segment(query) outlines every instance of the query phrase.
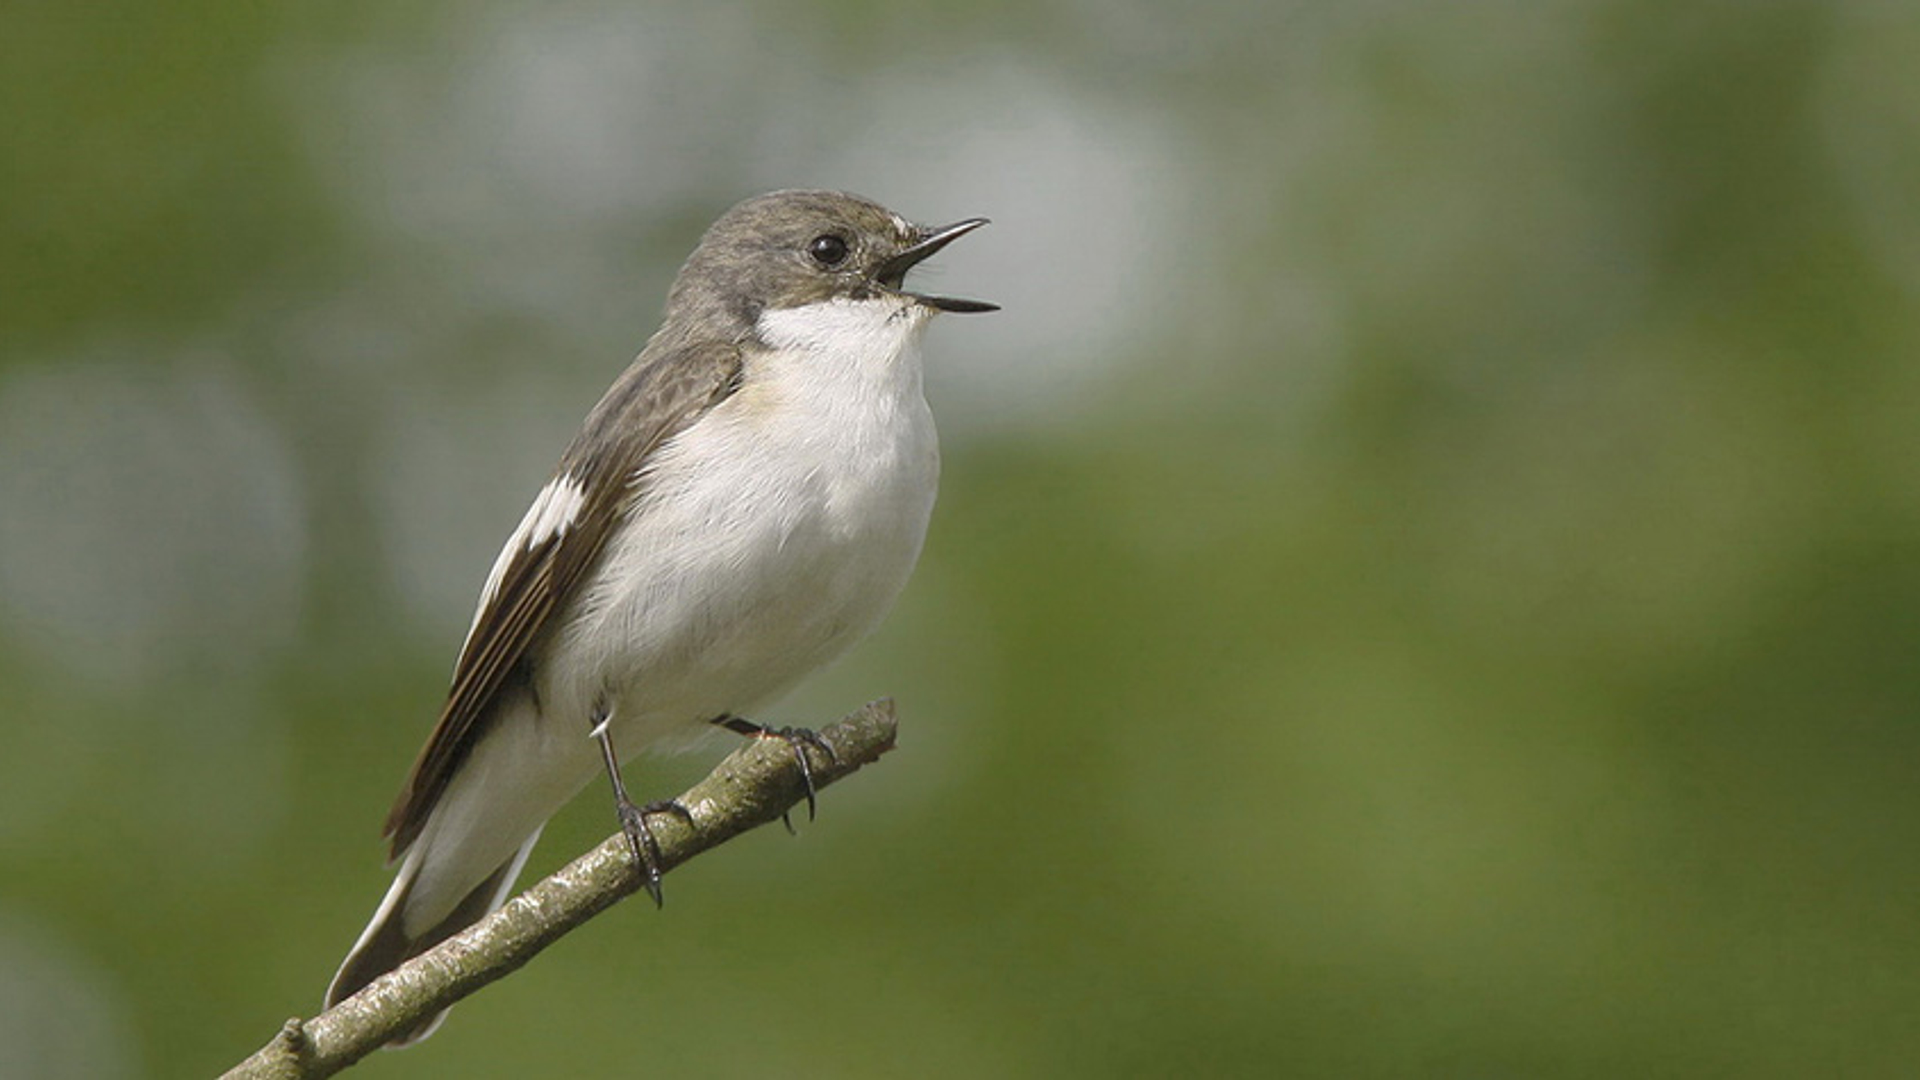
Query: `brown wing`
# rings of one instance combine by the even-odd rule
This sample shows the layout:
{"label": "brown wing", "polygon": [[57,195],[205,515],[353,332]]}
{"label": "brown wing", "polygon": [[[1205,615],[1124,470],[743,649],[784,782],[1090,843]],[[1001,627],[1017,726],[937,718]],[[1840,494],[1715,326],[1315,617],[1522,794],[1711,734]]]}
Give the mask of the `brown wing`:
{"label": "brown wing", "polygon": [[594,408],[542,495],[548,514],[532,511],[509,540],[457,663],[449,695],[439,719],[392,808],[384,827],[395,859],[415,840],[442,792],[477,737],[494,698],[532,642],[565,605],[636,496],[644,463],[658,446],[699,419],[737,387],[742,358],[736,346],[720,344],[666,348],[653,357],[658,340],[621,377]]}

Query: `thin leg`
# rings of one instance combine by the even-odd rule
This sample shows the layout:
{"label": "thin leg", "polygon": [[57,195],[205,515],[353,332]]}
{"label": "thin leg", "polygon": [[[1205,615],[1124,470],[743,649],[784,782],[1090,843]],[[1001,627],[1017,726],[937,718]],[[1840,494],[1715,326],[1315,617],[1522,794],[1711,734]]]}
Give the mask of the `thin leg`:
{"label": "thin leg", "polygon": [[[802,776],[810,821],[814,819],[816,810],[816,792],[810,762],[805,748],[811,746],[823,752],[831,762],[838,763],[837,752],[814,730],[800,727],[771,728],[737,716],[725,715],[714,719],[711,723],[747,737],[780,739],[786,742],[792,751]],[[794,832],[790,819],[783,813],[783,822],[790,834]]]}
{"label": "thin leg", "polygon": [[692,816],[684,806],[672,801],[638,806],[630,798],[625,788],[619,768],[617,755],[612,745],[609,731],[611,716],[604,709],[597,714],[591,734],[599,746],[615,797],[617,816],[636,863],[642,868],[644,875],[643,886],[658,908],[663,905],[659,848],[646,821],[647,813],[667,811],[674,812],[691,824]]}

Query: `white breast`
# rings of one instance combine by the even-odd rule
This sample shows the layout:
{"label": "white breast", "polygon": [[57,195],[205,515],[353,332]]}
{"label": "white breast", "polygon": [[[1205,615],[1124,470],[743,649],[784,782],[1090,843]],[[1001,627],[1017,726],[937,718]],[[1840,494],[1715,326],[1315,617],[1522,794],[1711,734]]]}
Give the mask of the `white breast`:
{"label": "white breast", "polygon": [[[758,329],[772,348],[749,355],[741,389],[655,454],[640,510],[611,536],[601,565],[558,629],[534,655],[534,692],[514,691],[495,704],[499,713],[448,787],[412,855],[411,920],[427,926],[525,842],[555,810],[601,771],[590,734],[596,705],[612,706],[610,731],[622,758],[709,730],[704,721],[729,713],[749,715],[846,649],[879,622],[904,584],[919,553],[935,494],[939,461],[933,421],[923,398],[917,340],[929,312],[916,303],[883,299],[768,312]],[[579,497],[564,478],[537,500],[509,547],[563,528]]]}
{"label": "white breast", "polygon": [[630,525],[616,532],[582,608],[545,658],[542,714],[581,712],[580,731],[597,696],[613,704],[615,741],[625,753],[724,712],[751,712],[842,652],[878,624],[904,585],[921,548],[937,484],[938,456],[933,420],[922,395],[918,341],[928,311],[910,300],[832,301],[766,313],[758,329],[771,349],[748,356],[741,389],[660,451],[647,473],[645,499]]}

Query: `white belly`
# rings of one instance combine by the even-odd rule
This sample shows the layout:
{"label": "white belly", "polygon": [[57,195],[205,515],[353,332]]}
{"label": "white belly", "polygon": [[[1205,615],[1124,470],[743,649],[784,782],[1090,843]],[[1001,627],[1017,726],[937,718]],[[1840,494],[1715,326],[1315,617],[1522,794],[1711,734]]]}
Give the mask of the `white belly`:
{"label": "white belly", "polygon": [[804,676],[838,656],[878,624],[904,585],[920,551],[935,494],[938,460],[932,418],[918,392],[868,401],[858,412],[810,409],[777,380],[749,384],[662,452],[633,525],[615,534],[581,609],[548,648],[540,679],[544,720],[585,732],[597,707],[610,707],[616,747],[637,749],[726,713],[748,713],[788,690]]}
{"label": "white belly", "polygon": [[[532,692],[510,690],[491,709],[484,733],[439,800],[414,857],[433,864],[408,919],[430,920],[501,863],[602,769],[590,732],[603,708],[621,758],[687,741],[723,714],[751,714],[850,647],[881,620],[906,582],[922,545],[938,482],[938,451],[932,416],[923,398],[916,342],[926,314],[916,305],[877,321],[870,303],[791,310],[761,323],[773,353],[749,357],[741,388],[653,455],[638,512],[610,536],[594,574],[532,654]],[[853,317],[852,335],[834,321]],[[658,797],[639,782],[637,797]]]}

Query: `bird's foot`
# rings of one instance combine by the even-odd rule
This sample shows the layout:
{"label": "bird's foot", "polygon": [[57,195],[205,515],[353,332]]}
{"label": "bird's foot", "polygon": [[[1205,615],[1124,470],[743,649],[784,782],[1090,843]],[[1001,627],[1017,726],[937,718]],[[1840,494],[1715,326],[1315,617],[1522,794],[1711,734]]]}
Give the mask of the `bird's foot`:
{"label": "bird's foot", "polygon": [[622,792],[616,802],[617,815],[636,864],[643,873],[643,887],[658,907],[663,906],[661,855],[660,850],[646,819],[649,814],[671,813],[692,826],[693,818],[687,807],[675,800],[663,800],[641,805],[634,804]]}
{"label": "bird's foot", "polygon": [[[833,747],[814,730],[802,727],[770,727],[740,717],[728,715],[718,718],[712,723],[747,737],[780,739],[786,742],[792,751],[802,777],[810,822],[814,819],[816,811],[816,791],[810,761],[805,748],[812,747],[824,753],[830,762],[837,763],[839,759]],[[790,835],[795,831],[787,814],[783,812],[782,819]]]}

